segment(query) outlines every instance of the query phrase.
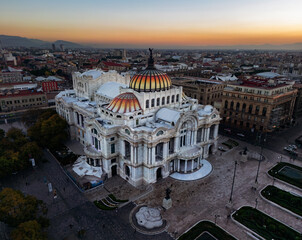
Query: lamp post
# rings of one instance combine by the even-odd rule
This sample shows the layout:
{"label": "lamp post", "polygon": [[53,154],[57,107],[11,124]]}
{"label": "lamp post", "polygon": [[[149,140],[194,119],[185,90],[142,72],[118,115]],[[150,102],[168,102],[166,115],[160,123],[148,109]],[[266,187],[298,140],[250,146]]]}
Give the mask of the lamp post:
{"label": "lamp post", "polygon": [[230,196],[229,203],[232,203],[233,190],[234,186],[235,178],[236,175],[237,161],[235,161],[234,173],[233,178],[231,190],[231,195]]}
{"label": "lamp post", "polygon": [[[261,133],[258,138],[258,145],[259,145],[261,149],[260,153],[260,157],[258,163],[257,171],[255,180],[255,184],[258,184],[258,179],[260,167],[261,162],[264,158],[262,152],[263,154],[263,147],[261,143],[261,139],[262,135]],[[266,142],[266,138],[265,139],[264,137],[263,142]]]}

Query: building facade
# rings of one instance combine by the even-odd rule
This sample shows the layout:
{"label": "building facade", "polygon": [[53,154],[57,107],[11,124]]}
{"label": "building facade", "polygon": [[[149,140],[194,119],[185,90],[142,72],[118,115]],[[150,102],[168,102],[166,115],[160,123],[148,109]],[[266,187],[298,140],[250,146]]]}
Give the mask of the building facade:
{"label": "building facade", "polygon": [[75,73],[73,77],[74,89],[61,92],[56,98],[56,108],[58,113],[69,122],[71,137],[83,143],[87,163],[93,166],[98,167],[109,177],[118,175],[125,179],[134,186],[156,182],[159,178],[164,178],[175,172],[190,173],[203,167],[201,161],[216,151],[217,147],[218,130],[220,118],[218,111],[210,105],[203,106],[198,104],[196,100],[185,96],[181,87],[173,86],[171,80],[168,75],[155,69],[151,51],[148,66],[145,70],[129,78],[110,71],[106,73],[98,70],[93,70],[83,73]]}
{"label": "building facade", "polygon": [[38,92],[34,90],[9,90],[11,91],[1,92],[0,95],[0,112],[5,112],[14,111],[33,108],[41,107],[45,107],[48,106],[46,94],[42,92]]}
{"label": "building facade", "polygon": [[234,83],[230,83],[225,87],[222,98],[222,108],[220,112],[222,116],[222,124],[239,129],[264,132],[271,132],[283,125],[291,123],[292,119],[297,90],[293,89],[294,82],[278,79],[269,79],[253,78],[251,79],[247,79]]}
{"label": "building facade", "polygon": [[178,86],[182,86],[184,93],[188,96],[198,100],[199,103],[203,105],[214,105],[215,102],[220,102],[222,96],[223,90],[227,84],[223,82],[216,80],[191,77],[175,77],[177,78],[172,78],[172,81],[173,85]]}

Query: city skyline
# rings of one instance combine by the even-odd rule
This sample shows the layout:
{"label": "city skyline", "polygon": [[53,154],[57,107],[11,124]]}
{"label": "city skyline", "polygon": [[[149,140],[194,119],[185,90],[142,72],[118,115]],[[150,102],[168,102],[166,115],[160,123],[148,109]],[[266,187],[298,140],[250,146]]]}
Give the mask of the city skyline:
{"label": "city skyline", "polygon": [[2,4],[0,12],[0,34],[13,35],[50,41],[61,39],[86,44],[99,44],[119,46],[147,46],[151,44],[156,47],[181,46],[207,46],[253,44],[257,45],[264,44],[282,44],[302,42],[302,19],[299,14],[302,3],[296,0],[282,1],[267,1],[263,2],[258,0],[251,2],[234,0],[228,1],[217,0],[213,1],[201,1],[191,0],[184,3],[180,1],[140,1],[136,0],[124,1],[117,0],[109,2],[92,0],[88,2],[75,1],[63,2],[56,1],[49,2],[30,0],[25,3],[14,0]]}

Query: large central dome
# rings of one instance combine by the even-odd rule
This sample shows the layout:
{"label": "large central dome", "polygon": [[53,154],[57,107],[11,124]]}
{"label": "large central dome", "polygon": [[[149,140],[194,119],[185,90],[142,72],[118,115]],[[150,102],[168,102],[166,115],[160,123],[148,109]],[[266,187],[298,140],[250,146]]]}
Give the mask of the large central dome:
{"label": "large central dome", "polygon": [[152,49],[149,49],[150,53],[150,57],[148,61],[148,67],[143,71],[133,76],[130,82],[130,88],[134,89],[135,91],[142,92],[148,92],[161,91],[166,90],[170,88],[172,84],[170,77],[165,73],[156,69],[154,66],[154,60],[152,54]]}

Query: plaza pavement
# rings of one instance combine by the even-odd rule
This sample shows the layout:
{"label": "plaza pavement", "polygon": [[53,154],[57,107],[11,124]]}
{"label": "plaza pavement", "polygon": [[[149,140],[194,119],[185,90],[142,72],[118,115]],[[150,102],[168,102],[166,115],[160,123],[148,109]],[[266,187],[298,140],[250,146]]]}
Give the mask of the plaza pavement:
{"label": "plaza pavement", "polygon": [[[171,197],[173,201],[173,207],[163,212],[163,216],[168,222],[169,226],[168,230],[173,236],[178,237],[189,228],[197,222],[201,220],[210,220],[214,222],[216,215],[220,215],[217,219],[217,224],[241,240],[252,238],[246,234],[246,230],[235,224],[228,216],[233,211],[245,205],[255,207],[257,198],[258,204],[257,209],[260,210],[292,227],[300,233],[302,230],[302,221],[285,211],[263,200],[259,195],[259,191],[266,186],[273,183],[273,179],[268,176],[266,172],[279,161],[278,156],[280,155],[268,150],[264,149],[263,154],[267,159],[261,163],[258,181],[259,184],[256,191],[251,189],[254,185],[258,165],[258,161],[250,160],[244,163],[240,161],[240,157],[239,153],[246,145],[250,151],[260,151],[260,148],[243,142],[238,141],[241,145],[221,155],[219,151],[217,155],[213,155],[208,159],[213,166],[213,171],[209,176],[203,179],[190,182],[185,182],[177,181],[171,178],[164,179],[154,185],[154,191],[149,195],[135,202],[138,204],[146,204],[152,206],[160,206],[165,195],[165,190],[168,186],[172,190]],[[230,198],[231,186],[233,178],[235,160],[238,160],[233,196],[233,210],[226,208]],[[280,186],[284,189],[302,195],[302,191],[289,186],[276,180],[275,185]],[[302,162],[295,160],[294,164],[302,167]],[[284,155],[283,160],[289,162],[289,158]],[[221,142],[229,138],[223,137],[218,141]]]}
{"label": "plaza pavement", "polygon": [[[165,211],[162,211],[163,218],[167,220],[169,226],[167,230],[172,237],[177,238],[198,221],[205,220],[215,221],[215,215],[220,215],[217,219],[217,224],[237,238],[241,240],[252,239],[243,228],[234,223],[228,216],[234,211],[242,206],[247,205],[255,207],[257,202],[257,208],[271,216],[292,227],[300,233],[302,230],[302,221],[289,213],[265,201],[260,197],[259,192],[267,185],[273,184],[273,179],[267,175],[267,171],[280,161],[280,154],[263,148],[263,154],[266,159],[261,162],[258,180],[257,190],[252,189],[255,185],[255,181],[258,164],[257,160],[249,160],[246,162],[240,162],[240,153],[246,146],[250,152],[261,152],[260,147],[237,140],[239,142],[239,146],[223,153],[219,151],[208,158],[213,167],[213,170],[210,175],[202,179],[193,181],[182,181],[176,180],[170,177],[160,180],[147,189],[143,187],[137,189],[133,187],[121,178],[117,177],[110,179],[105,184],[105,189],[99,189],[87,195],[93,200],[106,195],[110,192],[122,199],[127,199],[134,200],[136,205],[146,205],[154,207],[160,207],[165,196],[165,189],[169,187],[172,191],[171,196],[173,203],[173,207]],[[274,185],[283,189],[297,194],[302,195],[302,191],[276,180],[275,179]],[[226,207],[229,202],[234,171],[235,161],[238,161],[232,200],[232,210]],[[298,160],[290,160],[288,156],[283,155],[283,161],[289,162],[302,167],[302,162]],[[224,146],[220,144],[229,138],[221,136],[219,140],[219,146]],[[160,239],[160,237],[155,235],[153,239]]]}

